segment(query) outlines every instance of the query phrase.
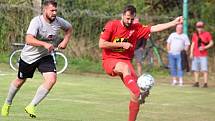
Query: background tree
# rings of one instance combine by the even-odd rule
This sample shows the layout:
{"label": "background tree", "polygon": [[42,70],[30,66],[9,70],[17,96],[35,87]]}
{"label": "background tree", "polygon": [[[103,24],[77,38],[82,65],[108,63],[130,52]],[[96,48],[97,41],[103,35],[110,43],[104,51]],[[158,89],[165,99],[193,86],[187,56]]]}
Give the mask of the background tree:
{"label": "background tree", "polygon": [[[117,0],[58,0],[59,8],[59,16],[60,16],[68,20],[72,23],[74,29],[73,36],[73,42],[69,44],[69,48],[64,52],[68,55],[74,58],[86,58],[95,61],[100,61],[100,51],[97,46],[99,35],[105,23],[111,19],[115,19],[120,18],[121,11],[124,6],[128,4],[134,4],[137,8],[139,18],[140,16],[142,24],[154,24],[158,23],[165,22],[172,20],[177,16],[182,14],[183,0]],[[41,2],[44,0],[0,0],[0,52],[6,51],[10,51],[10,46],[11,42],[23,42],[26,30],[32,17],[38,15],[41,10]],[[203,20],[206,24],[206,30],[212,32],[213,37],[215,34],[215,10],[214,3],[215,5],[215,0],[189,0],[189,21],[188,19],[189,27],[189,36],[191,36],[193,31],[195,31],[194,25],[196,21]],[[152,34],[154,40],[158,40],[159,45],[165,45],[165,41],[168,36],[175,29],[171,29],[160,33]],[[215,62],[215,48],[210,49],[210,55],[212,55],[211,61]]]}

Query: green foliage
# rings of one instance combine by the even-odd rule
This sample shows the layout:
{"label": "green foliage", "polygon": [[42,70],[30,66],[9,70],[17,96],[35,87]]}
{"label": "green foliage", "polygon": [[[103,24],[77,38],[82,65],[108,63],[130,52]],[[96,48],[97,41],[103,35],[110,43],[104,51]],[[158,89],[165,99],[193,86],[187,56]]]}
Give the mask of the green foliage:
{"label": "green foliage", "polygon": [[90,60],[87,58],[70,58],[69,61],[69,65],[67,71],[69,73],[73,72],[86,73],[103,73],[103,70],[101,64],[102,66],[101,62],[97,62]]}
{"label": "green foliage", "polygon": [[[182,6],[183,0],[170,1],[162,0],[141,0],[143,1],[135,0],[74,0],[59,0],[59,15],[65,18],[70,21],[73,25],[74,29],[74,34],[75,40],[83,39],[83,38],[87,41],[92,41],[91,43],[97,44],[98,38],[101,31],[104,25],[107,21],[111,19],[120,18],[120,14],[124,6],[128,4],[132,4],[137,7],[138,15],[141,19],[142,22],[147,24],[152,23],[152,24],[164,22],[171,20],[177,16],[182,14]],[[6,46],[12,41],[23,41],[24,35],[29,23],[33,13],[34,9],[31,9],[32,5],[32,0],[25,1],[13,0],[5,1],[0,2],[1,6],[0,7],[1,13],[0,21],[3,25],[1,28],[0,41],[6,41],[6,43],[1,44],[1,49],[5,50]],[[215,8],[213,7],[214,3],[214,0],[189,0],[189,23],[190,27],[189,31],[191,34],[194,29],[193,26],[196,21],[200,19],[205,21],[209,26],[207,26],[208,31],[214,30],[214,16]],[[154,38],[166,38],[167,33],[160,33],[152,36],[158,36]]]}
{"label": "green foliage", "polygon": [[1,22],[0,31],[0,51],[8,51],[11,49],[10,46],[12,42],[23,42],[24,37],[29,23],[32,17],[33,10],[31,7],[25,6],[29,4],[29,1],[22,1],[10,0],[8,1],[4,1],[0,2],[0,12],[1,10],[0,17],[0,24]]}
{"label": "green foliage", "polygon": [[0,52],[0,63],[9,63],[9,57],[10,53],[6,52]]}
{"label": "green foliage", "polygon": [[[81,58],[87,58],[90,60],[97,62],[101,59],[101,51],[98,47],[98,42],[100,33],[106,22],[112,19],[120,19],[120,15],[122,10],[124,6],[128,4],[132,4],[136,6],[138,12],[137,16],[141,18],[141,22],[148,25],[148,24],[153,25],[158,23],[167,22],[174,19],[177,16],[182,15],[183,0],[58,0],[59,6],[58,5],[59,16],[63,17],[72,23],[74,29],[73,34],[73,38],[65,52],[67,56],[80,59]],[[24,42],[24,38],[26,31],[31,19],[33,18],[34,9],[33,7],[32,0],[0,0],[0,24],[1,22],[0,31],[0,51],[10,51],[10,46],[12,42]],[[214,27],[215,19],[215,6],[214,8],[215,0],[189,0],[189,36],[195,30],[194,25],[196,21],[201,20],[205,21],[206,25],[206,30],[210,31],[215,36],[215,25]],[[154,40],[160,40],[160,45],[165,48],[165,41],[168,36],[174,29],[174,28],[163,32],[152,34]],[[210,50],[210,54],[214,57],[214,49]]]}

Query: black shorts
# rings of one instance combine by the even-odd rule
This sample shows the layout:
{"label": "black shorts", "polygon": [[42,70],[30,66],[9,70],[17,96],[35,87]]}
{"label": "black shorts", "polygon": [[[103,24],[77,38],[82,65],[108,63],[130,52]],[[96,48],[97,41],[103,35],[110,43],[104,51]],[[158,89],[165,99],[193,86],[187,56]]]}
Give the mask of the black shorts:
{"label": "black shorts", "polygon": [[20,58],[18,73],[18,78],[21,79],[32,78],[37,67],[39,71],[39,72],[43,73],[48,72],[55,72],[56,74],[56,69],[53,58],[51,55],[49,55],[44,57],[43,57],[35,62],[31,64],[29,64],[25,62],[21,59]]}

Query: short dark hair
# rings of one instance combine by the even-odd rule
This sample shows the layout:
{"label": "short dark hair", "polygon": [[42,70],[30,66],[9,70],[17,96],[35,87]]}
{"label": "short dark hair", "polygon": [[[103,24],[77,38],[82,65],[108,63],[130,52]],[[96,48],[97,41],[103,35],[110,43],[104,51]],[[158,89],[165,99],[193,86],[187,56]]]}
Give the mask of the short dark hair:
{"label": "short dark hair", "polygon": [[136,8],[132,5],[129,5],[125,6],[123,10],[123,14],[125,14],[128,10],[132,15],[136,15]]}
{"label": "short dark hair", "polygon": [[55,7],[57,7],[57,2],[54,0],[46,0],[43,2],[43,6],[47,6],[51,4],[52,5]]}

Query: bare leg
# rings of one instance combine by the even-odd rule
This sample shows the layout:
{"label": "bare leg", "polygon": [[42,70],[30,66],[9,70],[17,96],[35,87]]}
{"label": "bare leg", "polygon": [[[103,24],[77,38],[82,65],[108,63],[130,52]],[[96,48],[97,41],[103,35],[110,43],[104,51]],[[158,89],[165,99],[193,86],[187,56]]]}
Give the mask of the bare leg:
{"label": "bare leg", "polygon": [[137,64],[137,69],[138,77],[142,75],[142,64],[139,62],[135,63]]}
{"label": "bare leg", "polygon": [[195,84],[194,82],[193,87],[199,87],[199,72],[194,72]]}
{"label": "bare leg", "polygon": [[194,76],[196,84],[198,81],[199,83],[199,72],[194,72]]}
{"label": "bare leg", "polygon": [[129,65],[123,62],[118,62],[115,67],[114,70],[114,72],[121,76],[122,74],[123,78],[127,76],[127,75],[131,75],[131,72],[128,66]]}
{"label": "bare leg", "polygon": [[204,83],[208,83],[208,72],[203,72],[204,78]]}
{"label": "bare leg", "polygon": [[203,73],[204,79],[204,83],[203,88],[207,88],[208,86],[208,72],[206,71],[204,72]]}

